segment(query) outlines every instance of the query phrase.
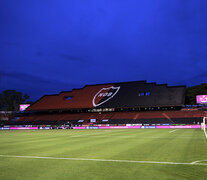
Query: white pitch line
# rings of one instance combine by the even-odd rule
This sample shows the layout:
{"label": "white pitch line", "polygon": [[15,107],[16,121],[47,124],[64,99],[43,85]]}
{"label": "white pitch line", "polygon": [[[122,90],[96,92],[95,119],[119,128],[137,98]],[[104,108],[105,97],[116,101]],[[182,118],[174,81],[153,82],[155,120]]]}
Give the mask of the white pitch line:
{"label": "white pitch line", "polygon": [[85,161],[91,161],[108,162],[115,162],[132,163],[149,164],[159,164],[176,165],[202,165],[207,166],[207,163],[197,163],[196,161],[191,163],[174,162],[167,162],[151,161],[142,161],[126,160],[120,160],[104,159],[95,159],[79,158],[72,158],[50,157],[31,156],[22,156],[6,155],[0,155],[0,157],[9,158],[23,158],[40,159],[44,159],[61,160],[68,160]]}
{"label": "white pitch line", "polygon": [[190,164],[195,164],[201,162],[207,162],[207,160],[198,160],[193,162]]}
{"label": "white pitch line", "polygon": [[177,131],[179,129],[176,129],[174,130],[168,132],[171,133]]}
{"label": "white pitch line", "polygon": [[[90,138],[95,138],[108,137],[108,138],[115,137],[122,138],[126,138],[137,137],[135,136],[119,136],[115,135],[117,136],[112,135],[108,135],[107,137],[107,135],[103,136],[104,135],[97,135],[99,136],[94,136]],[[73,137],[84,137],[82,136],[70,136]]]}

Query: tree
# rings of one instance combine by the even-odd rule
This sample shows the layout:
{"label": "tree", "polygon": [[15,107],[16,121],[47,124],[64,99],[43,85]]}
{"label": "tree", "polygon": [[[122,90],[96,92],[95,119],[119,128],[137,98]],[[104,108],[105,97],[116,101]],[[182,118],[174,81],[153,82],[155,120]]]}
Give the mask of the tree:
{"label": "tree", "polygon": [[30,98],[27,94],[24,94],[23,96],[22,92],[18,92],[14,90],[6,90],[1,93],[0,94],[0,110],[7,111],[18,111],[19,109],[19,105],[23,103],[26,103],[26,100]]}

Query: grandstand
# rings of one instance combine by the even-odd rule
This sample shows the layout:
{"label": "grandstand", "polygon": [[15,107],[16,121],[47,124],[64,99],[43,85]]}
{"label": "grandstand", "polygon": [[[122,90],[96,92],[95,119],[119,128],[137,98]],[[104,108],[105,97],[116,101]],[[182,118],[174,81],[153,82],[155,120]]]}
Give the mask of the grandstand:
{"label": "grandstand", "polygon": [[20,118],[16,121],[7,122],[8,125],[53,125],[76,126],[84,126],[125,125],[129,124],[142,125],[180,124],[200,124],[204,115],[203,110],[182,110],[182,106],[184,105],[185,97],[185,86],[169,86],[165,84],[148,83],[145,81],[135,81],[131,82],[111,83],[105,84],[87,85],[80,89],[73,89],[72,91],[60,92],[59,94],[51,95],[45,95],[29,107],[22,113]]}
{"label": "grandstand", "polygon": [[0,111],[0,128],[2,126],[7,122],[11,122],[12,120],[13,118],[14,120],[15,114],[13,111]]}

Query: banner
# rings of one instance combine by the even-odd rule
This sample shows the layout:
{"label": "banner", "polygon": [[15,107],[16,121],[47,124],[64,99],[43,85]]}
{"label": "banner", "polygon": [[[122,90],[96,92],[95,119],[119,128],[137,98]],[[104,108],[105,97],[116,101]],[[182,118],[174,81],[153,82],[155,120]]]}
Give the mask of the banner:
{"label": "banner", "polygon": [[201,128],[201,126],[199,125],[183,125],[179,126],[179,125],[177,126],[103,126],[95,127],[91,126],[85,127],[73,127],[73,129],[140,129],[138,128],[145,129],[154,129],[156,128],[161,129],[176,128],[184,129],[185,127],[185,129],[188,128]]}
{"label": "banner", "polygon": [[34,130],[38,129],[38,127],[11,127],[10,130]]}

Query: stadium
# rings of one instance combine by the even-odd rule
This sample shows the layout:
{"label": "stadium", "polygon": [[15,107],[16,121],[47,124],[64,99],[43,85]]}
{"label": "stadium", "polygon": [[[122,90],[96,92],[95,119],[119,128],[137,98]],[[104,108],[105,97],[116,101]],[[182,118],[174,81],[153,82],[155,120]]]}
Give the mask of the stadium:
{"label": "stadium", "polygon": [[[13,119],[10,113],[7,119],[5,114],[1,114],[1,126],[0,136],[1,140],[0,157],[1,163],[0,168],[5,170],[0,173],[1,177],[10,177],[7,179],[206,179],[207,167],[207,158],[206,147],[207,143],[206,126],[206,109],[201,106],[189,109],[185,105],[185,100],[186,86],[169,86],[165,84],[148,83],[147,81],[134,81],[132,82],[127,82],[87,85],[80,89],[74,89],[71,91],[63,91],[58,94],[50,95],[45,95],[23,111],[16,113]],[[205,98],[207,97],[203,95],[198,97],[202,100],[201,104],[206,104]],[[8,175],[9,170],[15,172]],[[8,166],[8,171],[4,168]],[[18,166],[18,171],[14,170]]]}
{"label": "stadium", "polygon": [[54,95],[45,95],[21,113],[19,115],[19,119],[15,121],[11,121],[7,122],[7,125],[27,125],[46,126],[64,128],[75,128],[79,127],[92,128],[116,126],[122,128],[119,126],[128,126],[133,125],[150,127],[164,125],[200,125],[206,112],[198,109],[191,109],[191,110],[183,108],[185,100],[185,86],[169,86],[165,84],[148,83],[145,81],[137,81],[133,82],[127,82],[92,85],[87,85],[81,89],[74,89],[71,91],[64,91]]}

